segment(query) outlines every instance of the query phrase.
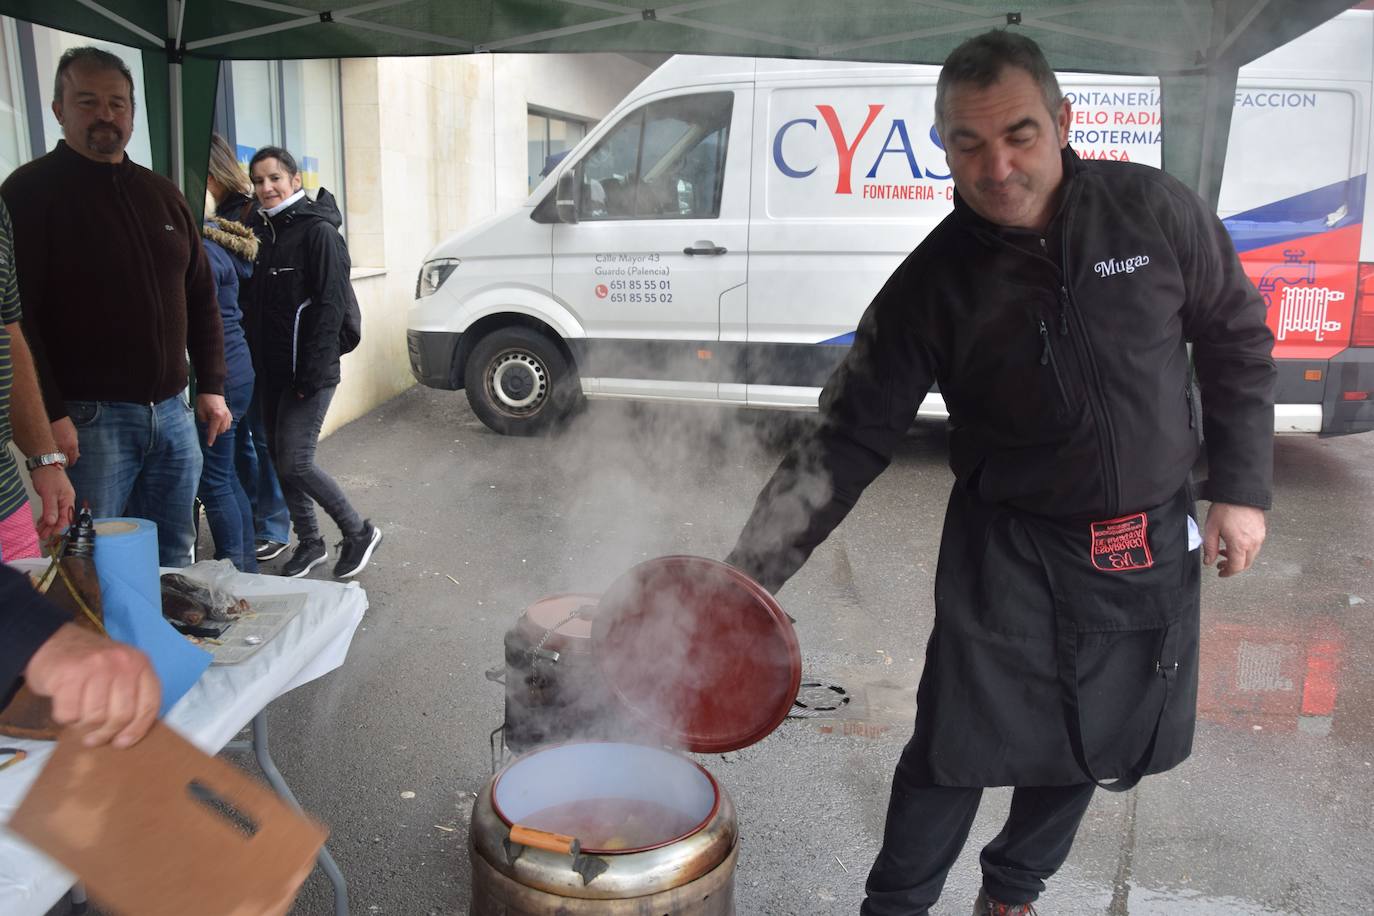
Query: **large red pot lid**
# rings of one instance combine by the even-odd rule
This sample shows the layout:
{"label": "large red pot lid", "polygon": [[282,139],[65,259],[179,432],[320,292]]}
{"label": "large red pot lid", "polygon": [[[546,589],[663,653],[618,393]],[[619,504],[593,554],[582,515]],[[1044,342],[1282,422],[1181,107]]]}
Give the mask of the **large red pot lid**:
{"label": "large red pot lid", "polygon": [[650,727],[688,750],[700,753],[720,753],[752,745],[773,731],[790,712],[801,682],[800,648],[792,625],[772,596],[749,576],[724,563],[700,557],[668,556],[641,563],[616,580],[603,595],[593,623],[592,644],[602,673],[623,704]]}

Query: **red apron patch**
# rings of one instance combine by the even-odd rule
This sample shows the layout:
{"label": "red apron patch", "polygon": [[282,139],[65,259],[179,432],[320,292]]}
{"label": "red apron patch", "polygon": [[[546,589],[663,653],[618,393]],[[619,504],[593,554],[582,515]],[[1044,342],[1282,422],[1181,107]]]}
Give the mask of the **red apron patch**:
{"label": "red apron patch", "polygon": [[1091,524],[1091,560],[1096,569],[1113,572],[1147,569],[1154,565],[1148,542],[1148,520],[1145,512]]}

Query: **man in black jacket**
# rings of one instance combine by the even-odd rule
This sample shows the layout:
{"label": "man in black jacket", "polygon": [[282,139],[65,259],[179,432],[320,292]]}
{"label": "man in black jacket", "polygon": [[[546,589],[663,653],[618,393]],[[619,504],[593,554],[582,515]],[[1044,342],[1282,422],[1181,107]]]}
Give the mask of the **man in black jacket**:
{"label": "man in black jacket", "polygon": [[[1251,566],[1263,540],[1271,490],[1274,369],[1263,301],[1245,276],[1224,228],[1198,197],[1164,172],[1128,163],[1080,161],[1067,144],[1070,108],[1037,45],[1022,36],[998,30],[970,40],[950,54],[937,83],[936,122],[956,186],[955,209],[900,266],[865,312],[850,352],[821,395],[822,425],[789,454],[765,488],[729,560],[775,592],[841,520],[890,459],[932,383],[937,381],[950,413],[950,462],[957,478],[947,509],[935,587],[935,619],[919,690],[916,729],[897,766],[881,850],[866,884],[865,916],[924,914],[936,900],[974,820],[983,786],[1016,786],[1004,830],[982,852],[977,914],[1024,914],[1065,859],[1095,786],[1122,791],[1190,754],[1196,702],[1200,568],[1196,551],[1228,577]],[[1204,431],[1210,468],[1206,532],[1198,532],[1190,480]],[[1187,347],[1190,340],[1201,390],[1201,429]]]}

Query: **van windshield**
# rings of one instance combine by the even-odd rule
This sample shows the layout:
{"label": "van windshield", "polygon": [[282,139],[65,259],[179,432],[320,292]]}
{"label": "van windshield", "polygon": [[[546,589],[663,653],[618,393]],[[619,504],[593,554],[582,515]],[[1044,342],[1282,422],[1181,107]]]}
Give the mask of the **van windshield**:
{"label": "van windshield", "polygon": [[661,218],[713,218],[719,215],[722,182],[733,94],[728,92],[677,97],[652,103],[626,117],[586,155],[579,167],[581,193],[578,206],[580,220],[603,220]]}

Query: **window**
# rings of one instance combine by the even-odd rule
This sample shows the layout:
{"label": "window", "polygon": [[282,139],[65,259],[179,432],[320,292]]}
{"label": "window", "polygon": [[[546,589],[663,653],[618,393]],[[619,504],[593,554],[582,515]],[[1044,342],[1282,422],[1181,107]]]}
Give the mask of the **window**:
{"label": "window", "polygon": [[579,220],[650,218],[704,219],[718,217],[733,96],[730,92],[677,97],[648,105],[625,118],[587,154],[579,167],[580,177]]}
{"label": "window", "polygon": [[298,61],[235,61],[221,69],[221,88],[217,96],[216,129],[228,139],[245,166],[258,149],[272,144],[286,148],[297,159],[304,188],[312,192],[325,187],[343,204],[343,159],[339,68],[337,60],[306,60]]}
{"label": "window", "polygon": [[220,124],[227,139],[232,139],[236,146],[239,159],[246,163],[258,148],[272,144],[282,138],[279,67],[273,61],[236,61],[221,70],[221,79],[228,87],[227,95],[232,99],[232,109]]}
{"label": "window", "polygon": [[341,99],[338,62],[334,60],[298,60],[283,62],[283,98],[285,147],[295,155],[301,168],[304,187],[311,191],[324,186],[337,196],[341,195],[343,186],[342,153]]}
{"label": "window", "polygon": [[527,147],[529,188],[531,192],[555,164],[585,136],[588,126],[586,122],[537,111],[532,109],[528,112],[527,121],[528,128]]}
{"label": "window", "polygon": [[29,126],[26,114],[17,23],[7,17],[0,20],[0,51],[3,55],[3,64],[0,68],[0,176],[5,176],[31,158]]}
{"label": "window", "polygon": [[61,128],[51,110],[51,96],[57,64],[62,54],[70,48],[90,45],[110,52],[121,58],[133,76],[135,109],[133,132],[126,149],[130,160],[151,168],[152,160],[146,110],[141,53],[134,48],[40,26],[5,17],[0,22],[0,125],[0,179],[4,178],[19,165],[52,150],[63,136]]}

